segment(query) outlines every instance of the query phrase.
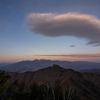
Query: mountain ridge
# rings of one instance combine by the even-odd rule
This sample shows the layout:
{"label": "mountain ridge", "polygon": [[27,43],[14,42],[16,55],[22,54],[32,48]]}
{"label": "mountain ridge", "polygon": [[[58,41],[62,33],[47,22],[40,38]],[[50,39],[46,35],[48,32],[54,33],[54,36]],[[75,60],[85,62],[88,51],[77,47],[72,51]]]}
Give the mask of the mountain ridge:
{"label": "mountain ridge", "polygon": [[8,72],[10,71],[11,72],[19,72],[34,71],[42,68],[46,68],[48,66],[52,66],[54,64],[58,64],[58,65],[63,67],[64,68],[68,69],[69,68],[73,69],[77,71],[82,70],[92,69],[96,68],[100,69],[100,63],[96,63],[83,61],[76,61],[72,62],[68,61],[62,61],[54,60],[56,61],[48,60],[38,60],[30,61],[26,60],[28,61],[23,61],[9,65],[8,66],[0,67],[1,70],[4,70]]}

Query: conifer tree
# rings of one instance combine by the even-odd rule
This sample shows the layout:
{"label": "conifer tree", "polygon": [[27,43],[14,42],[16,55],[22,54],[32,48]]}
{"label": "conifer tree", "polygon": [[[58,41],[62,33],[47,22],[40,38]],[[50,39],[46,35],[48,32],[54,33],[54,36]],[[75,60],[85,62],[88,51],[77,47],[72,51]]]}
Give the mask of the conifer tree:
{"label": "conifer tree", "polygon": [[7,100],[8,99],[7,90],[9,86],[9,83],[7,81],[10,77],[11,76],[7,75],[5,71],[1,71],[0,69],[0,100]]}

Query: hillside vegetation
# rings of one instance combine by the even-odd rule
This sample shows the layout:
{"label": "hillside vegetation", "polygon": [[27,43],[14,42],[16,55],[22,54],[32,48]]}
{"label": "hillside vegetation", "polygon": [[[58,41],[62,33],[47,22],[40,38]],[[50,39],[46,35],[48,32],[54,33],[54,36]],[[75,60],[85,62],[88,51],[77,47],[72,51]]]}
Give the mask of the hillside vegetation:
{"label": "hillside vegetation", "polygon": [[50,67],[38,70],[39,71],[21,73],[17,73],[11,72],[5,73],[4,71],[0,71],[0,96],[1,100],[100,100],[100,76],[95,74],[87,73],[82,73],[75,71],[71,69],[65,69],[57,65],[52,65],[54,66]]}

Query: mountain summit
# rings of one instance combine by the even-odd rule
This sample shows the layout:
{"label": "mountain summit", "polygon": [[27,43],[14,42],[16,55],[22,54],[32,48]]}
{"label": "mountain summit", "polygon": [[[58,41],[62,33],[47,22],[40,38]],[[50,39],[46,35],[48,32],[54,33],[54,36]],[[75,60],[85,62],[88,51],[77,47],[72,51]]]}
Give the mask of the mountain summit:
{"label": "mountain summit", "polygon": [[54,69],[59,69],[59,70],[63,69],[63,68],[56,64],[55,64],[51,67]]}

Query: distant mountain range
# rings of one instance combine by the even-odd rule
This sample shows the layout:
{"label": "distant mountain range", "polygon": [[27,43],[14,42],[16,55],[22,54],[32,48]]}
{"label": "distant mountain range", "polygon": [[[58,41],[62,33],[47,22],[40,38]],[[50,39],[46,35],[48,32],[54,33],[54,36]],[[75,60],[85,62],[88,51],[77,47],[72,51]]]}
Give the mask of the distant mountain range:
{"label": "distant mountain range", "polygon": [[7,65],[11,65],[13,63],[0,63],[0,67],[7,66]]}
{"label": "distant mountain range", "polygon": [[99,74],[100,76],[100,69],[97,68],[96,70],[96,68],[94,69],[82,70],[79,72],[85,72],[90,73]]}
{"label": "distant mountain range", "polygon": [[73,91],[74,95],[78,96],[82,99],[80,100],[100,100],[100,75],[93,74],[89,73],[83,73],[70,69],[65,69],[57,65],[52,65],[54,66],[45,68],[32,72],[33,71],[29,72],[29,71],[24,73],[8,72],[8,74],[12,76],[10,80],[8,81],[12,82],[17,79],[19,79],[19,82],[23,82],[24,81],[26,85],[27,86],[28,86],[34,82],[34,81],[38,83],[39,85],[44,84],[48,86],[52,86],[54,84],[55,80],[57,80],[59,78],[61,86],[65,89],[70,89],[69,93],[71,91]]}
{"label": "distant mountain range", "polygon": [[70,68],[75,70],[78,71],[83,71],[83,72],[87,70],[90,70],[95,68],[96,69],[100,69],[100,63],[89,62],[81,61],[76,61],[72,62],[68,61],[59,61],[45,60],[36,60],[32,61],[23,61],[16,63],[15,63],[1,67],[0,68],[2,70],[4,70],[8,72],[20,72],[33,71],[43,68],[45,68],[49,66],[52,66],[54,64],[59,64],[57,65],[61,66],[66,69]]}

